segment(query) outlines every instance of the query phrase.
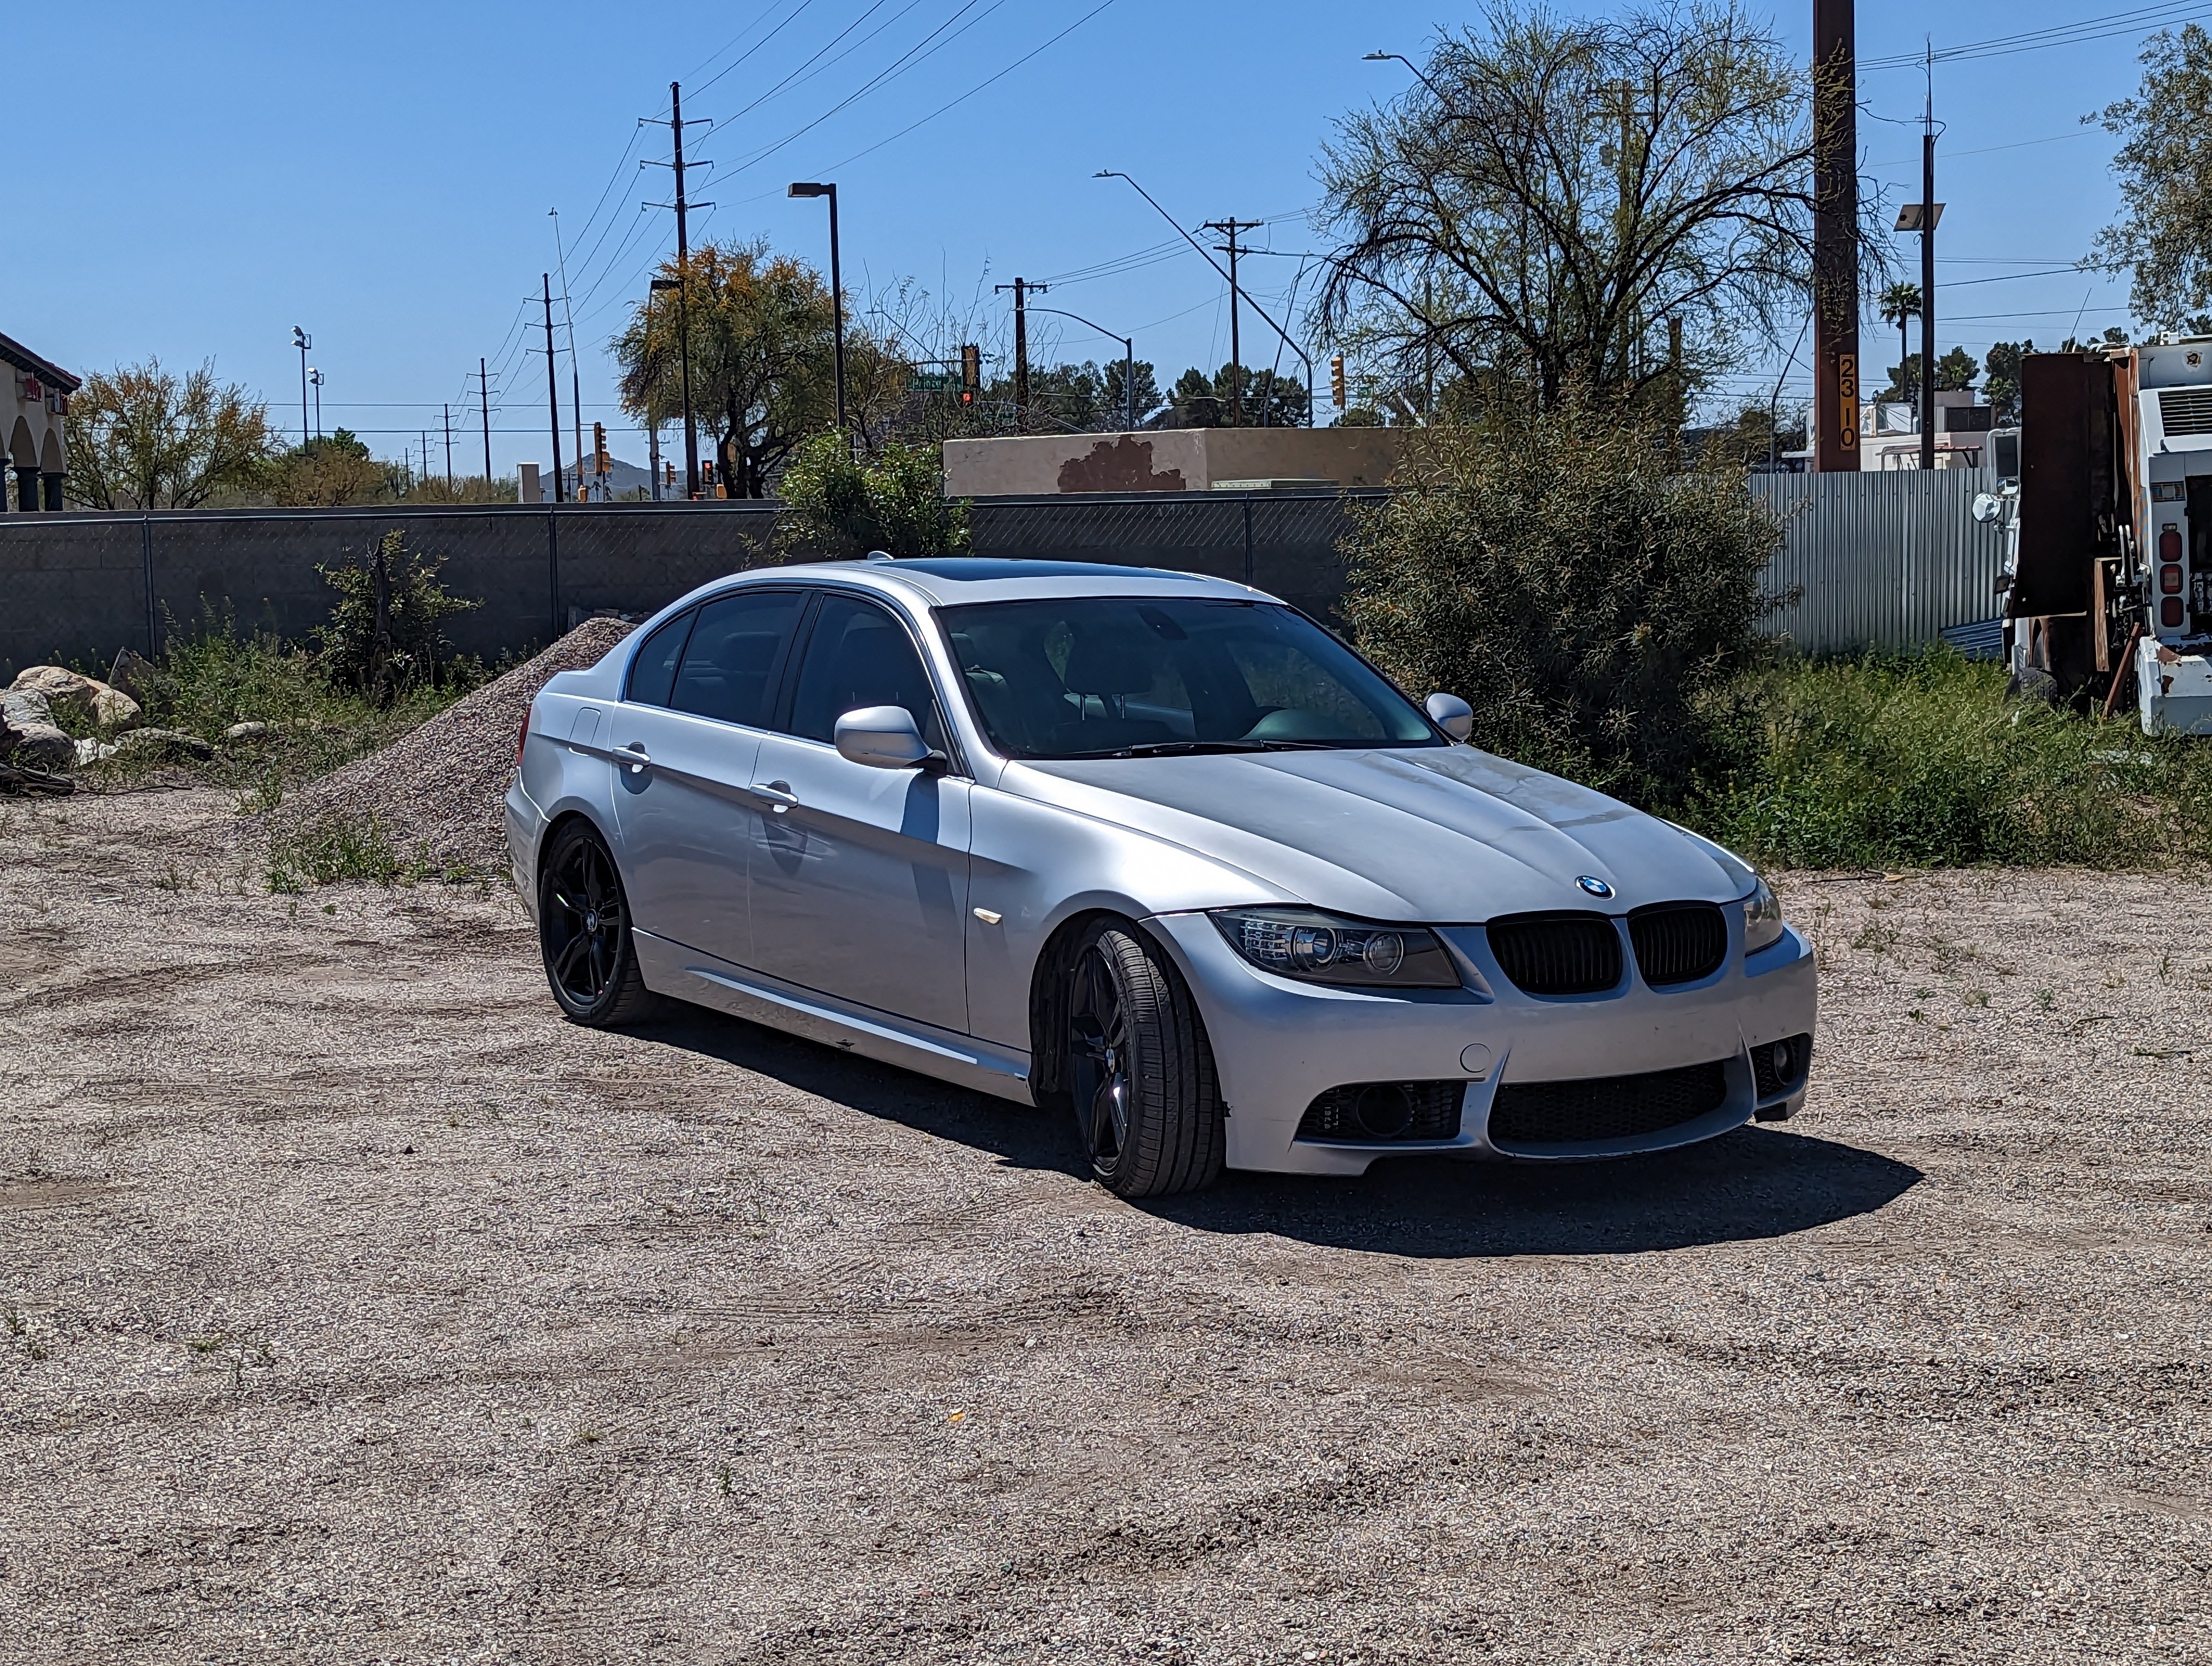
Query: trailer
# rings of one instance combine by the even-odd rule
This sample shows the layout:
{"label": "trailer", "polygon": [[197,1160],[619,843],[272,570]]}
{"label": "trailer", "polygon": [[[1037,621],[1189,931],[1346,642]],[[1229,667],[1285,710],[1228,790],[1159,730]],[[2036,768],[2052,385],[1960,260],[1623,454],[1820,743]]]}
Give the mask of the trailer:
{"label": "trailer", "polygon": [[1976,506],[1978,518],[2005,521],[2005,648],[2015,690],[2096,706],[2107,714],[2132,702],[2145,733],[2212,734],[2212,337],[2165,337],[2150,345],[2024,357],[2016,477]]}

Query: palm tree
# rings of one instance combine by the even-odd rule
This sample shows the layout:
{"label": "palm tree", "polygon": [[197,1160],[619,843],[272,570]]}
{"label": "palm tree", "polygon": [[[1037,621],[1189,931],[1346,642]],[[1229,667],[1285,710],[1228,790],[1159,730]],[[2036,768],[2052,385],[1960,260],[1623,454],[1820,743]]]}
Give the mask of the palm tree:
{"label": "palm tree", "polygon": [[1914,382],[1907,330],[1910,320],[1921,313],[1923,304],[1922,291],[1917,283],[1898,281],[1886,287],[1880,298],[1881,317],[1899,329],[1901,363],[1899,377],[1899,386],[1910,389]]}

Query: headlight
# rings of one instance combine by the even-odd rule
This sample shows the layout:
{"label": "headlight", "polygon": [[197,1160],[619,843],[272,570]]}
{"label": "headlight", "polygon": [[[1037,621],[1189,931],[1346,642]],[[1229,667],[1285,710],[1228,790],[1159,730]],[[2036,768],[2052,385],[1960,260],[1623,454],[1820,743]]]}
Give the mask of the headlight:
{"label": "headlight", "polygon": [[1778,897],[1763,879],[1759,879],[1750,898],[1745,903],[1744,931],[1745,952],[1753,953],[1779,940],[1784,930],[1784,911]]}
{"label": "headlight", "polygon": [[1302,909],[1217,909],[1208,915],[1227,941],[1248,961],[1264,970],[1289,978],[1335,985],[1393,988],[1459,988],[1462,982],[1448,952],[1431,932],[1420,927],[1375,925]]}

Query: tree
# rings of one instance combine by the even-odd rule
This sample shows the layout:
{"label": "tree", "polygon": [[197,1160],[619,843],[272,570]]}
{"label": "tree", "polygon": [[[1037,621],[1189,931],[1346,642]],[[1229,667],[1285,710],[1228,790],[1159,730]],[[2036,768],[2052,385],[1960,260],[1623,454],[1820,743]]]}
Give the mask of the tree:
{"label": "tree", "polygon": [[2112,164],[2119,188],[2123,212],[2100,233],[2084,266],[2131,276],[2130,310],[2136,317],[2166,328],[2179,327],[2187,315],[2212,307],[2212,36],[2197,23],[2188,23],[2178,33],[2162,29],[2147,40],[2138,61],[2145,67],[2137,94],[2087,118],[2122,141]]}
{"label": "tree", "polygon": [[[1748,337],[1771,342],[1801,319],[1812,267],[1813,159],[1808,80],[1778,40],[1732,0],[1699,0],[1686,9],[1636,4],[1614,21],[1562,20],[1525,0],[1494,0],[1482,26],[1437,40],[1415,88],[1390,107],[1346,117],[1322,156],[1321,223],[1340,237],[1318,303],[1322,327],[1419,385],[1425,362],[1477,380],[1503,367],[1544,406],[1559,402],[1571,386],[1658,392],[1670,407]],[[1673,365],[1667,342],[1670,319],[1684,332],[1685,363]],[[1862,239],[1875,267],[1881,261],[1869,211]]]}
{"label": "tree", "polygon": [[1762,571],[1781,543],[1779,521],[1717,457],[1697,476],[1680,474],[1665,425],[1647,414],[1625,420],[1618,404],[1595,404],[1570,387],[1550,409],[1422,430],[1410,440],[1399,489],[1382,503],[1357,508],[1344,611],[1360,645],[1411,690],[1449,690],[1474,707],[1476,745],[1653,802],[1674,800],[1684,791],[1713,740],[1705,702],[1753,653]]}
{"label": "tree", "polygon": [[879,550],[896,557],[965,554],[970,545],[966,505],[945,500],[940,448],[890,441],[873,459],[855,459],[835,429],[811,435],[795,449],[781,477],[780,489],[789,519],[778,535],[788,552],[848,556]]}
{"label": "tree", "polygon": [[1986,374],[1984,385],[1984,400],[1993,407],[1997,426],[2010,426],[2020,421],[2021,361],[2025,355],[2036,350],[2032,339],[2018,343],[1993,343],[1984,360]]}
{"label": "tree", "polygon": [[1917,356],[1908,354],[1898,365],[1889,368],[1887,386],[1877,396],[1877,403],[1903,404],[1917,407],[1919,394],[1919,360]]}
{"label": "tree", "polygon": [[342,426],[328,436],[308,440],[276,458],[267,470],[264,484],[271,499],[281,505],[304,507],[338,507],[364,503],[394,495],[392,466],[374,459],[368,446]]}
{"label": "tree", "polygon": [[1980,372],[1980,367],[1972,354],[1962,346],[1954,346],[1938,359],[1935,367],[1935,387],[1939,392],[1960,392],[1971,390]]}
{"label": "tree", "polygon": [[1243,424],[1246,427],[1295,427],[1304,424],[1307,397],[1303,384],[1279,376],[1273,371],[1224,364],[1210,378],[1195,367],[1187,369],[1175,385],[1164,426],[1181,428],[1214,428],[1229,426],[1232,414],[1231,389],[1241,380]]}
{"label": "tree", "polygon": [[[1900,377],[1898,372],[1892,371],[1893,386],[1917,390],[1917,364],[1911,351],[1907,327],[1911,320],[1920,315],[1924,301],[1917,283],[1899,282],[1889,284],[1881,293],[1880,300],[1881,316],[1899,329],[1900,337],[1900,360],[1909,374]],[[1907,399],[1915,396],[1907,391]]]}
{"label": "tree", "polygon": [[[815,270],[793,257],[774,255],[764,240],[750,243],[708,244],[690,252],[688,271],[679,272],[672,258],[659,268],[662,278],[681,282],[688,319],[693,407],[720,457],[731,496],[766,496],[774,474],[802,437],[830,423],[834,412],[834,312],[829,289]],[[611,347],[623,369],[618,393],[624,409],[647,423],[681,422],[682,414],[678,300],[671,294],[649,294]],[[848,380],[864,333],[848,325]]]}
{"label": "tree", "polygon": [[319,663],[331,683],[388,706],[413,687],[435,685],[451,664],[453,648],[442,632],[443,619],[481,605],[451,594],[438,579],[444,558],[405,548],[402,532],[395,528],[386,532],[363,558],[316,569],[337,593],[329,622],[314,631]]}
{"label": "tree", "polygon": [[[1157,383],[1155,366],[1150,362],[1137,359],[1126,366],[1122,359],[1108,360],[1102,370],[1101,428],[1119,429],[1127,424],[1129,408],[1133,404],[1136,424],[1141,425],[1164,403]],[[1125,373],[1133,383],[1133,402],[1124,398]]]}
{"label": "tree", "polygon": [[257,481],[274,442],[264,404],[251,398],[240,385],[217,383],[211,359],[180,380],[150,358],[145,363],[92,374],[71,399],[66,436],[69,471],[64,491],[80,506],[106,509],[197,508],[222,492],[248,489]]}

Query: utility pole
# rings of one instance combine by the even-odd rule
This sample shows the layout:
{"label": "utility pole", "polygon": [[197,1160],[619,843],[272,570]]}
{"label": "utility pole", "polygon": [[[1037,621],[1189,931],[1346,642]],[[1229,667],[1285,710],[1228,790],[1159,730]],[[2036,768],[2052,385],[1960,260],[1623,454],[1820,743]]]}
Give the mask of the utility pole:
{"label": "utility pole", "polygon": [[1049,292],[1046,285],[1029,282],[1018,277],[1010,284],[994,285],[994,294],[1012,289],[1014,298],[1015,356],[1015,404],[1018,429],[1024,425],[1029,402],[1029,386],[1025,302],[1028,295]]}
{"label": "utility pole", "polygon": [[688,228],[679,83],[672,81],[672,125],[678,242],[678,298],[681,392],[684,415],[687,495],[696,500],[700,491],[696,432],[690,380],[688,324]]}
{"label": "utility pole", "polygon": [[482,415],[484,460],[484,477],[489,489],[492,473],[491,452],[489,441],[488,387],[488,374],[484,357],[479,356],[480,410]]}
{"label": "utility pole", "polygon": [[1814,396],[1808,440],[1816,471],[1855,471],[1859,467],[1858,219],[1856,121],[1855,0],[1814,0],[1811,58],[1813,70]]}
{"label": "utility pole", "polygon": [[563,502],[562,456],[559,441],[559,417],[553,329],[550,306],[550,273],[543,274],[544,310],[553,470],[554,501],[556,504]]}
{"label": "utility pole", "polygon": [[1935,364],[1936,290],[1935,237],[1942,207],[1934,198],[1936,135],[1932,115],[1932,42],[1929,47],[1927,102],[1923,119],[1923,185],[1920,213],[1922,283],[1921,405],[1921,469],[1932,471],[1936,464]]}
{"label": "utility pole", "polygon": [[580,409],[580,372],[574,341],[572,306],[565,270],[565,261],[557,211],[556,208],[548,210],[553,220],[556,242],[556,266],[563,278],[564,328],[567,335],[572,369],[572,410],[574,425],[576,454],[580,460],[580,502],[584,496],[581,483],[581,460],[583,451]]}
{"label": "utility pole", "polygon": [[1204,222],[1202,228],[1223,232],[1227,237],[1226,244],[1216,247],[1228,255],[1231,338],[1231,427],[1242,427],[1242,373],[1238,305],[1239,288],[1236,274],[1240,247],[1237,238],[1240,230],[1258,228],[1264,222],[1241,222],[1233,217],[1224,221]]}
{"label": "utility pole", "polygon": [[657,421],[649,421],[647,428],[648,447],[648,470],[651,479],[651,500],[655,502],[662,502],[661,467],[659,441],[659,424]]}
{"label": "utility pole", "polygon": [[450,403],[443,404],[447,481],[450,491],[453,488],[453,458],[452,451],[453,443]]}

